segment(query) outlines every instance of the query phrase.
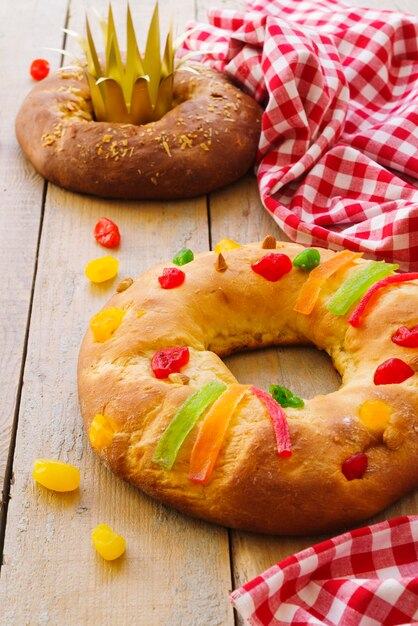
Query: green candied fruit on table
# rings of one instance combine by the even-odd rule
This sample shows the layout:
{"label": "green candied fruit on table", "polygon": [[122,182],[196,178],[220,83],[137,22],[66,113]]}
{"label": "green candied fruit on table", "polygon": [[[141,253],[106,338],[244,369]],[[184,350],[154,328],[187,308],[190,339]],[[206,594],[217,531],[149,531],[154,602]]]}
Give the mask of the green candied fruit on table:
{"label": "green candied fruit on table", "polygon": [[312,248],[308,248],[303,251],[294,258],[293,262],[293,266],[298,268],[304,271],[310,271],[319,265],[320,261],[320,255],[317,249]]}
{"label": "green candied fruit on table", "polygon": [[180,266],[187,264],[194,260],[194,255],[191,249],[187,248],[182,248],[174,257],[172,260],[173,264]]}
{"label": "green candied fruit on table", "polygon": [[284,408],[290,407],[293,408],[304,408],[304,400],[296,395],[289,389],[285,387],[277,385],[271,385],[269,389],[270,394],[276,401],[279,404]]}

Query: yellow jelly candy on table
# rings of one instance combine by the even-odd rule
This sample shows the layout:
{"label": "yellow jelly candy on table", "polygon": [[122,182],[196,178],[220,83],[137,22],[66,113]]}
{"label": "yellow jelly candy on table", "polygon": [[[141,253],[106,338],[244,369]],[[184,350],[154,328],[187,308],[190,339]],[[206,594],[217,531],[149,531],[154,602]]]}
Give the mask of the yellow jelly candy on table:
{"label": "yellow jelly candy on table", "polygon": [[116,429],[115,424],[110,418],[103,414],[97,414],[91,423],[89,431],[89,439],[92,447],[99,450],[109,446],[113,439],[114,433]]}
{"label": "yellow jelly candy on table", "polygon": [[88,263],[85,270],[86,276],[94,283],[99,283],[104,282],[113,278],[117,275],[119,263],[118,260],[111,256],[105,256],[94,260],[93,260]]}
{"label": "yellow jelly candy on table", "polygon": [[371,430],[383,430],[388,426],[391,414],[391,410],[387,403],[377,399],[365,401],[360,407],[359,412],[359,416],[364,425]]}
{"label": "yellow jelly candy on table", "polygon": [[126,541],[122,536],[116,533],[106,524],[100,524],[93,529],[92,534],[92,538],[93,544],[97,552],[106,560],[114,560],[121,556],[126,551]]}
{"label": "yellow jelly candy on table", "polygon": [[55,460],[41,459],[37,459],[34,464],[34,468],[32,474],[33,477],[38,483],[51,490],[59,492],[65,492],[72,491],[78,488],[80,481],[80,472],[75,466]]}
{"label": "yellow jelly candy on table", "polygon": [[123,310],[116,307],[112,307],[101,311],[93,316],[90,321],[90,328],[93,333],[95,341],[99,342],[103,342],[109,339],[119,327],[126,312]]}
{"label": "yellow jelly candy on table", "polygon": [[214,252],[217,254],[223,253],[237,248],[241,248],[242,246],[236,242],[230,239],[227,238],[223,238],[215,247]]}

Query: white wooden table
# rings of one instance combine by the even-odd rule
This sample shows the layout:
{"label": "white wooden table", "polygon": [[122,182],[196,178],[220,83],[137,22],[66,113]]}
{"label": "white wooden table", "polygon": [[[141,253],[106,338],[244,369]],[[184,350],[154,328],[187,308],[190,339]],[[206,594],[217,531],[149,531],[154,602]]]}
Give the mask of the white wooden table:
{"label": "white wooden table", "polygon": [[[171,258],[185,244],[199,253],[226,236],[244,243],[261,239],[269,232],[280,238],[279,230],[261,206],[253,176],[210,196],[180,202],[125,202],[100,200],[64,191],[43,181],[21,154],[14,136],[14,120],[19,104],[32,85],[27,70],[33,58],[48,56],[56,69],[61,62],[58,54],[44,51],[45,46],[60,48],[67,43],[61,29],[65,26],[83,32],[85,10],[92,4],[86,0],[5,0],[0,3],[0,50],[2,81],[0,127],[0,254],[3,285],[0,301],[1,388],[0,437],[0,482],[3,486],[0,534],[0,548],[4,546],[0,585],[0,622],[1,626],[48,625],[231,626],[239,621],[228,604],[227,593],[280,559],[320,539],[311,537],[300,539],[263,537],[213,526],[189,518],[164,507],[116,478],[100,464],[85,440],[77,403],[76,366],[79,344],[92,314],[100,309],[116,285],[92,286],[83,275],[87,261],[103,253],[92,237],[93,226],[102,214],[118,222],[124,240],[118,252],[121,276],[135,276],[155,263]],[[267,350],[228,358],[227,362],[241,383],[250,382],[265,388],[274,379],[306,397],[335,390],[340,382],[326,355],[309,348]],[[37,487],[30,476],[35,457],[56,458],[79,466],[82,478],[80,491],[62,496]],[[123,558],[111,564],[102,561],[91,546],[90,531],[97,523],[107,523],[127,538],[128,550]],[[172,14],[180,33],[189,19],[206,19],[205,0],[161,0],[160,6],[164,31]],[[417,0],[363,0],[362,5],[418,12]],[[418,496],[413,494],[380,515],[379,519],[418,512]],[[132,8],[137,20],[141,10],[145,12],[144,24],[149,21],[153,6],[152,0],[138,0]],[[113,2],[118,24],[122,24],[125,2]],[[104,11],[105,3],[99,0],[93,4]]]}

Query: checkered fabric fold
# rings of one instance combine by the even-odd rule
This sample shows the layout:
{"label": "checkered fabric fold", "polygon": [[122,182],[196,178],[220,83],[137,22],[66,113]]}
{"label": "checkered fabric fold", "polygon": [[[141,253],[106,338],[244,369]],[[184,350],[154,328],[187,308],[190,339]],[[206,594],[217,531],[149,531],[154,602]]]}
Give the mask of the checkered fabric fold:
{"label": "checkered fabric fold", "polygon": [[348,7],[333,0],[248,0],[245,10],[209,9],[209,24],[195,24],[183,48],[200,52],[205,62],[234,78],[263,105],[264,109],[256,169],[260,194],[263,204],[286,234],[293,240],[303,244],[365,251],[368,256],[399,263],[403,270],[418,271],[418,189],[413,186],[418,174],[418,17],[393,12]]}
{"label": "checkered fabric fold", "polygon": [[349,532],[306,549],[282,561],[231,594],[232,603],[251,626],[300,626],[304,625],[353,626],[389,626],[418,624],[418,516],[405,516]]}

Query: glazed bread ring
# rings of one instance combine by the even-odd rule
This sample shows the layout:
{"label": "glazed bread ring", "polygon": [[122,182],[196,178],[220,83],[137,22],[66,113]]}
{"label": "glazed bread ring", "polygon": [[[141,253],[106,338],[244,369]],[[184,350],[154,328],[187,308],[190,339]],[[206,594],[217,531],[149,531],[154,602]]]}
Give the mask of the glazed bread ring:
{"label": "glazed bread ring", "polygon": [[142,126],[94,121],[88,84],[81,69],[60,70],[34,87],[23,102],[16,119],[16,134],[23,151],[40,174],[51,182],[68,189],[104,197],[135,199],[161,199],[190,197],[204,194],[237,180],[251,168],[255,160],[260,131],[262,110],[256,102],[233,85],[224,75],[200,65],[192,64],[193,73],[183,69],[175,72],[173,101],[174,107],[159,120]]}
{"label": "glazed bread ring", "polygon": [[[265,533],[295,535],[329,531],[353,525],[376,513],[418,486],[418,339],[418,274],[395,274],[395,266],[364,260],[349,250],[337,253],[323,249],[306,249],[293,243],[278,243],[271,235],[261,243],[237,247],[221,253],[205,252],[181,267],[171,265],[154,267],[134,281],[124,283],[102,311],[93,318],[80,350],[78,375],[81,412],[90,441],[104,463],[118,475],[159,500],[186,513],[226,526]],[[220,358],[238,350],[309,343],[328,353],[343,380],[339,391],[305,400],[303,408],[282,407],[265,391],[238,383]]]}

